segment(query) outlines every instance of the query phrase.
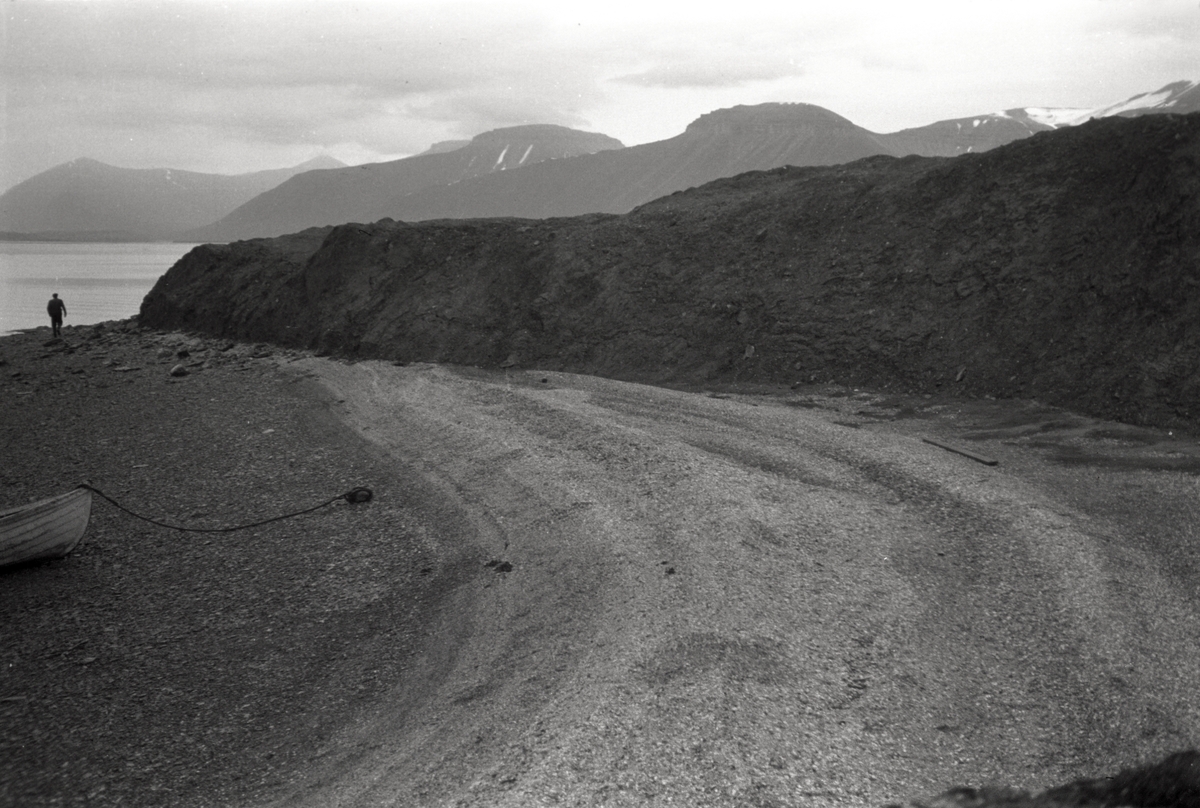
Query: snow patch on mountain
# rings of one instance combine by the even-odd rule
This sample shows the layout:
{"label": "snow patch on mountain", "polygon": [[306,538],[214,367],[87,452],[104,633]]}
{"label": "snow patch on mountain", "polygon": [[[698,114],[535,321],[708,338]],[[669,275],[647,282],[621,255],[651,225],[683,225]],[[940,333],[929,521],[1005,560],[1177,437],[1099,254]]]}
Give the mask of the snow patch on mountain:
{"label": "snow patch on mountain", "polygon": [[1064,108],[1028,107],[1012,111],[1021,113],[1035,122],[1056,128],[1079,125],[1093,118],[1101,118],[1119,115],[1140,114],[1153,111],[1170,111],[1179,106],[1184,96],[1200,87],[1196,81],[1180,81],[1165,86],[1157,91],[1139,94],[1108,106],[1089,108]]}
{"label": "snow patch on mountain", "polygon": [[1143,110],[1158,109],[1169,109],[1177,106],[1183,95],[1196,88],[1197,83],[1193,81],[1180,81],[1165,86],[1158,91],[1136,95],[1126,100],[1110,106],[1098,109],[1094,113],[1094,117],[1105,117]]}
{"label": "snow patch on mountain", "polygon": [[1094,115],[1094,110],[1089,108],[1060,108],[1029,107],[1022,109],[1027,117],[1038,123],[1056,128],[1075,125],[1084,122]]}
{"label": "snow patch on mountain", "polygon": [[1172,91],[1164,89],[1157,92],[1138,95],[1118,104],[1100,111],[1102,117],[1119,114],[1126,111],[1138,109],[1143,109],[1165,105],[1171,99]]}

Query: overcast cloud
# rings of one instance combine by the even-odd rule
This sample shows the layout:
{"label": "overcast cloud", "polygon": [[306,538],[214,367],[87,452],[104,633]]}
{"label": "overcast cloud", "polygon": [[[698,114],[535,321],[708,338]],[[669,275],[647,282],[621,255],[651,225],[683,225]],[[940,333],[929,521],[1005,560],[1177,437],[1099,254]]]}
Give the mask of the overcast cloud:
{"label": "overcast cloud", "polygon": [[1200,80],[1200,3],[1195,0],[1048,0],[991,4],[808,2],[641,3],[497,2],[359,2],[328,0],[279,0],[275,2],[5,2],[2,13],[4,97],[0,189],[82,155],[120,166],[234,173],[292,165],[325,152],[350,163],[393,159],[422,151],[435,142],[525,123],[555,123],[609,134],[630,145],[672,137],[703,113],[723,107],[772,101],[816,103],[878,133],[1017,106],[1102,106],[1180,79]]}

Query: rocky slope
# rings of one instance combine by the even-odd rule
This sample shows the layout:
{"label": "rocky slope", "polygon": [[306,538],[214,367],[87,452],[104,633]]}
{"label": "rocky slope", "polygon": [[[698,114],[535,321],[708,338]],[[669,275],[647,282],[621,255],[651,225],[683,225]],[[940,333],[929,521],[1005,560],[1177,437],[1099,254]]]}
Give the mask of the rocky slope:
{"label": "rocky slope", "polygon": [[80,240],[154,240],[174,238],[181,231],[206,224],[299,173],[345,165],[326,156],[289,168],[229,176],[168,169],[124,169],[86,158],[65,163],[18,184],[0,196],[0,230],[14,237]]}
{"label": "rocky slope", "polygon": [[156,285],[142,306],[142,323],[365,356],[496,366],[523,365],[669,383],[711,380],[788,383],[819,380],[975,395],[1035,397],[1096,415],[1159,425],[1200,425],[1200,116],[1151,115],[1133,119],[1111,118],[1045,133],[981,154],[955,158],[875,157],[844,165],[753,172],[660,199],[624,215],[534,221],[502,220],[354,225],[192,250]]}
{"label": "rocky slope", "polygon": [[280,235],[311,227],[355,221],[373,221],[393,214],[403,197],[431,186],[441,186],[556,159],[623,148],[621,142],[605,135],[550,125],[526,125],[495,130],[478,135],[467,144],[456,148],[454,143],[437,144],[426,153],[401,160],[312,172],[297,176],[228,213],[220,220],[186,234],[187,241],[226,241],[242,238]]}
{"label": "rocky slope", "polygon": [[[907,808],[1189,808],[1200,803],[1200,752],[1191,750],[1171,755],[1159,762],[1124,770],[1110,777],[1081,780],[1052,788],[1035,795],[1010,787],[961,788],[951,790],[931,800],[909,802]],[[898,805],[891,805],[884,808],[903,808]]]}

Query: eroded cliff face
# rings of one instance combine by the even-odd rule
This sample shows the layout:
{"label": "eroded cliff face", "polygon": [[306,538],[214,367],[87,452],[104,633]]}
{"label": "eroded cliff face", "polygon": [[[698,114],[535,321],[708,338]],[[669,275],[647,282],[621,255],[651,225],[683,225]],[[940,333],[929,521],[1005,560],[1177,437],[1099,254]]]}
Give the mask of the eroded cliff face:
{"label": "eroded cliff face", "polygon": [[141,323],[357,356],[495,366],[515,364],[666,383],[829,381],[945,393],[1031,397],[1106,417],[1158,425],[1200,424],[1200,116],[1164,115],[1129,120],[1110,119],[1036,136],[986,153],[955,158],[875,157],[844,165],[749,173],[656,200],[626,215],[540,220],[483,220],[347,225],[272,239],[196,248],[163,277],[143,303]]}

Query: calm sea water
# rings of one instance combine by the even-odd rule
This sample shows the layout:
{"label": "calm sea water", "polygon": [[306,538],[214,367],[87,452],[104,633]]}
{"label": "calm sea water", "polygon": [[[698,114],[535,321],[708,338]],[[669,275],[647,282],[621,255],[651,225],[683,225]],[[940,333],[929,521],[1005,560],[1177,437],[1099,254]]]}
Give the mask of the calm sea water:
{"label": "calm sea water", "polygon": [[27,328],[50,325],[45,305],[55,291],[68,307],[64,325],[86,325],[104,321],[125,319],[138,313],[142,300],[160,276],[195,245],[168,243],[104,243],[14,242],[0,241],[0,335]]}

